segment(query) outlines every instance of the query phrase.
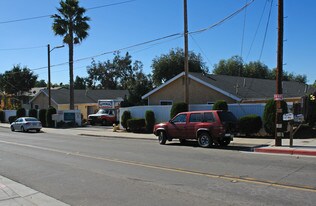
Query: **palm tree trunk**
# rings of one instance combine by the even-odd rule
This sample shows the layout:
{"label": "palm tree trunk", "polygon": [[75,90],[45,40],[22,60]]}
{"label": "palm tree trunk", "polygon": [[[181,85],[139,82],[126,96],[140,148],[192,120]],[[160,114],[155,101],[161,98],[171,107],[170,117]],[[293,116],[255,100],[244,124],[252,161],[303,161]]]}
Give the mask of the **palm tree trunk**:
{"label": "palm tree trunk", "polygon": [[69,83],[70,97],[70,103],[69,108],[70,110],[74,110],[74,88],[73,71],[73,64],[74,48],[73,50],[74,45],[73,38],[73,33],[71,25],[70,28],[70,32],[69,30],[70,35],[70,39],[69,50],[69,75],[70,79]]}

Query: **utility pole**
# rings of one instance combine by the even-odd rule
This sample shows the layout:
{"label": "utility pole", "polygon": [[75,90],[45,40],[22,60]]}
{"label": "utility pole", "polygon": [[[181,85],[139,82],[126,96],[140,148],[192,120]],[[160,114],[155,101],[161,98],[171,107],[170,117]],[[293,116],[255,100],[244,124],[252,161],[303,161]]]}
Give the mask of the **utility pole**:
{"label": "utility pole", "polygon": [[189,72],[188,55],[188,27],[187,10],[187,0],[184,0],[184,53],[185,57],[184,62],[184,67],[185,75],[184,82],[185,86],[184,93],[184,102],[187,104],[189,104],[189,78],[188,76]]}
{"label": "utility pole", "polygon": [[50,68],[50,53],[55,49],[61,48],[65,46],[63,45],[54,47],[53,49],[50,49],[50,44],[47,45],[48,57],[48,85],[47,83],[48,91],[48,105],[50,108],[51,104],[51,83]]}
{"label": "utility pole", "polygon": [[275,97],[276,103],[276,119],[275,140],[275,146],[282,146],[283,129],[282,118],[282,113],[281,100],[283,100],[282,84],[283,66],[283,47],[284,19],[283,4],[283,0],[278,0],[278,41],[277,56],[277,60],[276,81],[276,93]]}
{"label": "utility pole", "polygon": [[50,108],[51,104],[51,84],[50,69],[50,44],[47,45],[48,53],[48,85],[47,83],[48,91],[48,97],[49,95],[48,101],[48,105]]}

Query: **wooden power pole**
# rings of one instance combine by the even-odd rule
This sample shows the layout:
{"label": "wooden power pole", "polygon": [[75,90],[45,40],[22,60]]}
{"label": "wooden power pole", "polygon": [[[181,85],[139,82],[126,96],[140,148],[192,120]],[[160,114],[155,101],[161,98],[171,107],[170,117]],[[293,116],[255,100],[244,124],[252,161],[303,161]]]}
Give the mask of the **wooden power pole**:
{"label": "wooden power pole", "polygon": [[283,29],[284,22],[283,1],[284,0],[278,0],[278,30],[277,61],[276,82],[276,93],[275,97],[276,103],[276,119],[275,140],[275,146],[282,146],[283,129],[282,118],[282,111],[281,102],[283,99],[282,84],[283,64],[283,39],[284,27]]}
{"label": "wooden power pole", "polygon": [[185,73],[184,84],[185,84],[184,91],[184,102],[188,104],[189,104],[189,78],[188,76],[189,72],[188,55],[188,27],[187,10],[187,0],[184,0],[184,53],[185,57],[184,62],[184,69]]}

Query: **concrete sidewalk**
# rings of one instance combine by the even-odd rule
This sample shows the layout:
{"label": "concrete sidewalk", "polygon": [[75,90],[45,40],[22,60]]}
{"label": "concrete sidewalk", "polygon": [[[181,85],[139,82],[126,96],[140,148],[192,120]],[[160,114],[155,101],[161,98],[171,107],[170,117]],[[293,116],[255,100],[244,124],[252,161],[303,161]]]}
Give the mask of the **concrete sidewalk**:
{"label": "concrete sidewalk", "polygon": [[64,203],[46,195],[37,191],[8,179],[2,176],[0,176],[0,206],[39,206],[66,206],[68,205]]}

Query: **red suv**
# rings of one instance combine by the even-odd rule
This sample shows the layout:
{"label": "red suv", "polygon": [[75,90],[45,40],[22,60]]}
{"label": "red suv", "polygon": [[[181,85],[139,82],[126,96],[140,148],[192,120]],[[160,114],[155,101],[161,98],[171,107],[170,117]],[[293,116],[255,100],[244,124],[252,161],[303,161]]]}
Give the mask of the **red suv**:
{"label": "red suv", "polygon": [[167,140],[170,141],[173,139],[179,139],[180,143],[184,143],[188,139],[197,139],[200,146],[203,147],[209,147],[213,145],[213,144],[217,145],[226,146],[233,140],[233,135],[236,131],[236,126],[237,120],[235,116],[229,111],[216,110],[209,110],[207,111],[201,111],[183,112],[178,114],[172,119],[169,122],[157,124],[154,127],[154,133],[158,138],[160,144],[165,144]]}

